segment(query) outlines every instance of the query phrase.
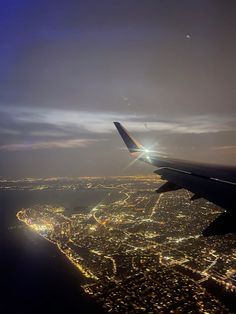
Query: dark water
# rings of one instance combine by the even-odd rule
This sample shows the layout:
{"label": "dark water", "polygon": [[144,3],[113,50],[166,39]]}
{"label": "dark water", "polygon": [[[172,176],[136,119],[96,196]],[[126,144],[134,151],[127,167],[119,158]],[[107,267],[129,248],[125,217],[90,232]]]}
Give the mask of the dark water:
{"label": "dark water", "polygon": [[19,313],[17,314],[40,313],[103,313],[100,307],[97,303],[84,293],[80,285],[83,280],[79,272],[55,246],[31,231],[16,219],[16,214],[19,209],[23,207],[29,207],[35,204],[42,203],[58,204],[67,207],[73,207],[97,204],[106,194],[106,192],[72,191],[66,192],[58,191],[6,191],[0,193],[0,269],[1,273],[0,282],[1,286],[0,295],[0,313]]}

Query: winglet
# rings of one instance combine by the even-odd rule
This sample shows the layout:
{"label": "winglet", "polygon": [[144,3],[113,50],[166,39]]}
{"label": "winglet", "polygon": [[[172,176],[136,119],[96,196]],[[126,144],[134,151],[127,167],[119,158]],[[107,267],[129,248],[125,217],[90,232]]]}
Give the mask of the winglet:
{"label": "winglet", "polygon": [[118,122],[114,122],[114,124],[116,127],[119,133],[127,147],[130,152],[131,153],[143,151],[143,146],[131,136],[127,130]]}

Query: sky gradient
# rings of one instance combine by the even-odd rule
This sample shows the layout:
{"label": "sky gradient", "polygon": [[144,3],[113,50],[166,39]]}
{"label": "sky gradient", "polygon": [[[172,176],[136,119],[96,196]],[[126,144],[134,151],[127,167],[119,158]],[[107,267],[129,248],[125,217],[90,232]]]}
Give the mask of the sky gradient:
{"label": "sky gradient", "polygon": [[42,0],[38,1],[20,0],[3,0],[0,4],[0,37],[1,41],[0,56],[0,177],[88,176],[151,173],[152,167],[140,164],[127,168],[130,158],[111,121],[120,121],[147,146],[155,144],[156,150],[174,157],[221,164],[236,164],[236,91],[235,87],[236,77],[236,1],[176,1],[170,0],[80,1]]}

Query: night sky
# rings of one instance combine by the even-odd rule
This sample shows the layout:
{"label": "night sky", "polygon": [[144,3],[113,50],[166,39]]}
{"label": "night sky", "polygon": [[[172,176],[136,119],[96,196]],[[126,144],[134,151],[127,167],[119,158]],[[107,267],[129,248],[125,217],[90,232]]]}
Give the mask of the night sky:
{"label": "night sky", "polygon": [[155,144],[155,150],[174,157],[221,164],[236,164],[236,1],[180,0],[112,0],[108,1],[50,0],[0,0],[0,177],[94,176],[150,173],[155,169],[141,164],[127,167],[131,160],[111,121],[120,121],[148,147]]}

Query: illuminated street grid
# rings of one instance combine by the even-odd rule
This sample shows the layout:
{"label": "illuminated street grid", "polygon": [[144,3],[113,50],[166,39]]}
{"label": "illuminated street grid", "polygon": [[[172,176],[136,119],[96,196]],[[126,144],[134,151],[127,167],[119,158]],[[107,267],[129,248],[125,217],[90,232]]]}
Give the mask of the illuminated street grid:
{"label": "illuminated street grid", "polygon": [[[24,182],[27,189],[53,188],[58,189],[94,189],[107,189],[107,195],[104,200],[88,211],[81,208],[76,213],[70,214],[62,207],[57,207],[50,205],[41,205],[19,211],[17,217],[42,236],[56,244],[61,251],[68,257],[84,276],[85,281],[83,285],[84,291],[94,297],[108,312],[131,313],[229,313],[223,302],[225,297],[232,299],[236,297],[236,235],[217,236],[205,238],[200,233],[222,210],[202,199],[193,202],[189,201],[191,196],[189,192],[182,190],[158,195],[155,191],[162,183],[156,176],[144,177],[86,178],[76,181],[51,179],[51,181],[41,180],[40,182],[30,181]],[[16,183],[12,182],[9,186],[10,189]]]}

